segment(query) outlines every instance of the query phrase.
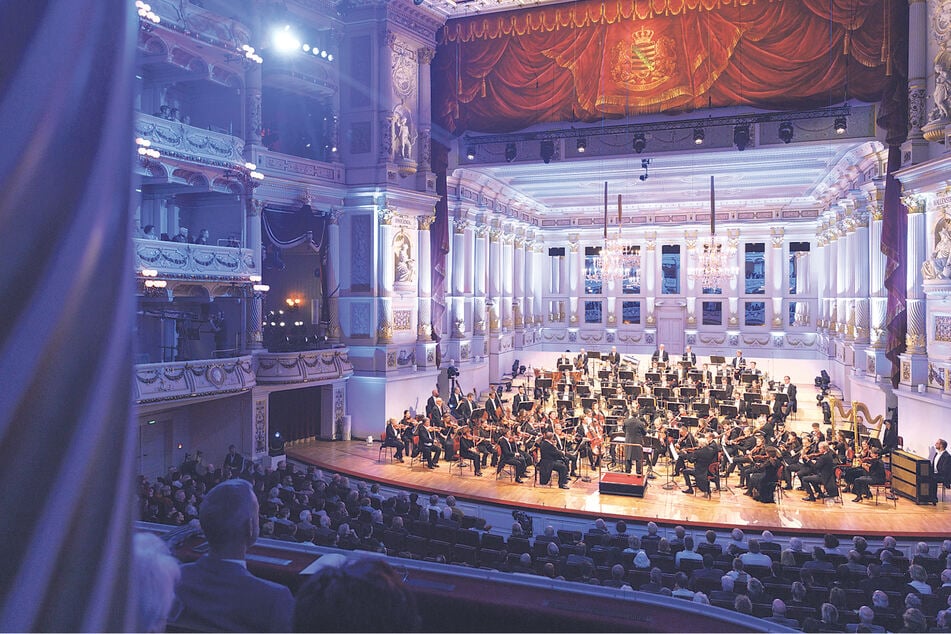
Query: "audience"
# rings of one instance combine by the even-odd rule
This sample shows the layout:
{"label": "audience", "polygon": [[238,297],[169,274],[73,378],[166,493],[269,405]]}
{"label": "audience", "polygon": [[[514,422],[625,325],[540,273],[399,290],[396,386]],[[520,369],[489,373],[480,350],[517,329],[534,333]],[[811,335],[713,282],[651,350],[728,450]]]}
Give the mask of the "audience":
{"label": "audience", "polygon": [[168,615],[174,599],[175,587],[181,575],[178,560],[171,556],[165,542],[155,535],[148,533],[136,533],[133,539],[133,572],[132,576],[136,603],[134,632],[164,632]]}

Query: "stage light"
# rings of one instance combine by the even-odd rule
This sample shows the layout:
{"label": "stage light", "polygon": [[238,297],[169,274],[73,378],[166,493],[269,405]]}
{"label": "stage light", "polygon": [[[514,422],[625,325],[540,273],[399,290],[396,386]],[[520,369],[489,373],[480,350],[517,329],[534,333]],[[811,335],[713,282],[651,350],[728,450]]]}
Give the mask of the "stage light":
{"label": "stage light", "polygon": [[475,159],[476,151],[474,146],[468,146],[466,154],[466,158],[471,161]]}
{"label": "stage light", "polygon": [[697,145],[703,145],[705,138],[705,130],[702,128],[695,128],[693,132],[693,142]]}
{"label": "stage light", "polygon": [[515,143],[507,143],[505,150],[505,160],[510,163],[514,161],[517,155],[517,148]]}
{"label": "stage light", "polygon": [[646,147],[646,136],[642,133],[636,133],[633,137],[633,148],[635,152],[639,154],[643,152]]}
{"label": "stage light", "polygon": [[579,138],[576,143],[577,153],[585,153],[586,149],[587,143],[585,138]]}
{"label": "stage light", "polygon": [[547,139],[540,142],[540,155],[542,159],[545,164],[549,164],[554,156],[554,143],[551,139]]}
{"label": "stage light", "polygon": [[840,116],[835,119],[834,124],[834,129],[836,134],[839,135],[845,134],[847,130],[847,121],[845,117]]}
{"label": "stage light", "polygon": [[735,145],[739,151],[745,150],[750,140],[750,129],[749,124],[741,124],[734,126],[733,135],[733,140]]}
{"label": "stage light", "polygon": [[290,29],[288,24],[283,27],[276,30],[272,34],[272,40],[275,47],[278,51],[285,52],[289,52],[300,48],[301,44]]}
{"label": "stage light", "polygon": [[783,121],[779,127],[778,134],[780,140],[787,144],[791,142],[794,133],[794,129],[792,123],[788,121]]}

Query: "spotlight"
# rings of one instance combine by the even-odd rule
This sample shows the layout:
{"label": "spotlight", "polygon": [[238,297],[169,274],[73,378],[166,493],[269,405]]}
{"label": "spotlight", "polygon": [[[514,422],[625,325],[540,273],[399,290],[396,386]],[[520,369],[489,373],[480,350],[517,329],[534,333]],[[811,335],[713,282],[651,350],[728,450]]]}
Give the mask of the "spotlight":
{"label": "spotlight", "polygon": [[835,118],[834,125],[835,134],[840,135],[844,134],[847,130],[847,121],[845,117],[839,117]]}
{"label": "spotlight", "polygon": [[585,138],[579,138],[576,143],[577,153],[585,153],[586,149],[587,143]]}
{"label": "spotlight", "polygon": [[413,0],[414,5],[419,6],[423,4],[424,0]]}
{"label": "spotlight", "polygon": [[466,158],[471,161],[475,159],[475,155],[476,151],[474,146],[469,146],[467,147]]}
{"label": "spotlight", "polygon": [[540,142],[540,155],[542,159],[545,164],[549,164],[554,156],[554,143],[551,139],[547,139]]}
{"label": "spotlight", "polygon": [[790,143],[793,137],[794,131],[793,125],[789,121],[785,121],[779,126],[778,135],[780,140],[787,144]]}
{"label": "spotlight", "polygon": [[505,160],[510,163],[514,161],[517,155],[517,148],[515,143],[507,143],[505,150]]}
{"label": "spotlight", "polygon": [[745,150],[750,140],[750,129],[749,124],[741,124],[734,126],[733,135],[733,140],[735,145],[739,151]]}
{"label": "spotlight", "polygon": [[272,38],[275,47],[280,51],[287,52],[301,48],[301,43],[290,29],[290,25],[285,25],[282,29],[278,29],[273,33]]}
{"label": "spotlight", "polygon": [[693,132],[693,142],[697,145],[702,145],[705,139],[705,130],[702,128],[695,128]]}
{"label": "spotlight", "polygon": [[646,147],[646,139],[644,133],[636,133],[633,137],[633,148],[635,152],[639,154],[643,152]]}

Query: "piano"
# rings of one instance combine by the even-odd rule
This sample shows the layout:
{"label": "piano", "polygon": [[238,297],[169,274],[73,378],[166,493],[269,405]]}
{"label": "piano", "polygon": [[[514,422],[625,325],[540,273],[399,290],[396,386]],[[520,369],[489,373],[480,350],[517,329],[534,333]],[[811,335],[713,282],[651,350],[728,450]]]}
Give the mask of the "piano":
{"label": "piano", "polygon": [[930,460],[905,451],[896,449],[891,452],[891,483],[893,492],[909,499],[920,505],[933,503],[936,498],[933,481],[933,465]]}

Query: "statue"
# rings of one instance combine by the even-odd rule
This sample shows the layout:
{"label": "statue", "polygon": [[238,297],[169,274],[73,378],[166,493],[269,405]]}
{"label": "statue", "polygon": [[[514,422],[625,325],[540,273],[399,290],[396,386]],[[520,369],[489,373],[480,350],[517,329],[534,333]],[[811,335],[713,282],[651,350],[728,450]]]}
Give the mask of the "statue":
{"label": "statue", "polygon": [[394,243],[395,271],[394,281],[398,284],[411,283],[415,281],[415,261],[411,256],[411,246],[408,238],[401,233],[395,238]]}
{"label": "statue", "polygon": [[946,121],[951,119],[951,108],[949,108],[949,97],[951,97],[951,90],[949,90],[949,85],[948,70],[940,63],[936,63],[934,67],[935,73],[935,86],[933,95],[935,106],[931,116],[932,120]]}
{"label": "statue", "polygon": [[951,279],[951,220],[945,218],[938,222],[935,228],[935,247],[930,259],[926,260],[922,266],[922,274],[925,279]]}
{"label": "statue", "polygon": [[392,134],[392,143],[394,156],[403,159],[411,159],[413,147],[413,140],[409,115],[398,109],[394,115],[393,129]]}

